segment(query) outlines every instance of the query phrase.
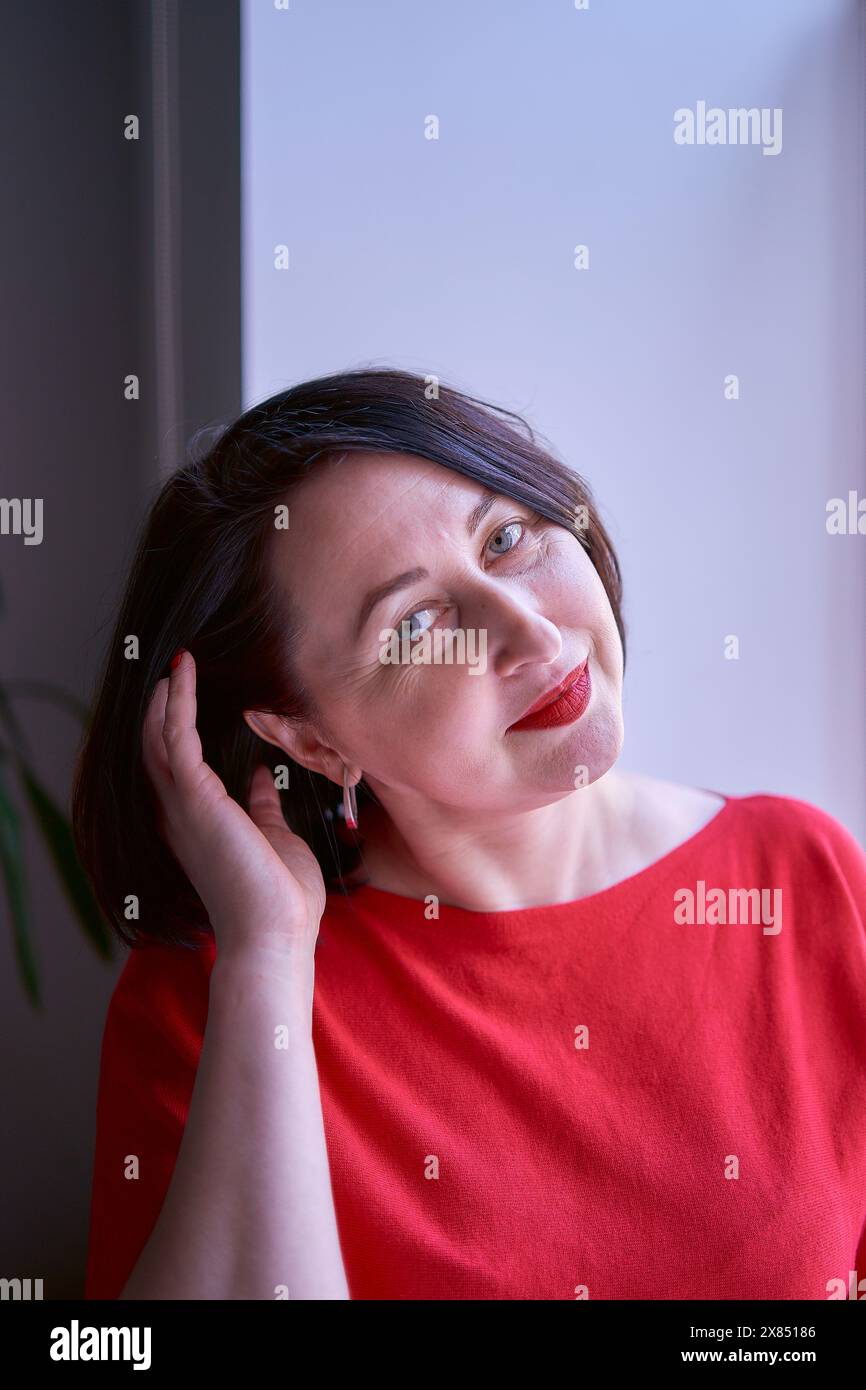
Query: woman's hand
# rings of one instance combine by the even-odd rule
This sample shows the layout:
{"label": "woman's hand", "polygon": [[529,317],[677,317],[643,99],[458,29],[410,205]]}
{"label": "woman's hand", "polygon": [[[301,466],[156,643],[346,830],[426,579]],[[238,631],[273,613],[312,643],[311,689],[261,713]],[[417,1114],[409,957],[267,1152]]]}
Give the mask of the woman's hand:
{"label": "woman's hand", "polygon": [[156,684],[143,725],[143,761],[156,795],[161,833],[206,907],[221,953],[247,948],[295,952],[299,946],[313,953],[327,894],[320,868],[309,846],[287,827],[271,771],[264,764],[258,765],[251,781],[248,812],[229,795],[217,774],[203,761],[202,748],[196,727],[195,660],[187,650],[169,676]]}

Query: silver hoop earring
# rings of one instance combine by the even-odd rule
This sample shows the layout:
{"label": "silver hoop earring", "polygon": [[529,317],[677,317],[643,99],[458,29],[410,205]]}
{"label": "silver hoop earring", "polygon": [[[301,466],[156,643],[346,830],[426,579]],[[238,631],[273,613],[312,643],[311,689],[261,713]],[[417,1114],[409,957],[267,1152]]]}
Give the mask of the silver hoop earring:
{"label": "silver hoop earring", "polygon": [[343,809],[345,824],[350,828],[357,828],[358,822],[357,804],[354,786],[350,786],[348,781],[349,775],[348,767],[344,763],[343,784]]}

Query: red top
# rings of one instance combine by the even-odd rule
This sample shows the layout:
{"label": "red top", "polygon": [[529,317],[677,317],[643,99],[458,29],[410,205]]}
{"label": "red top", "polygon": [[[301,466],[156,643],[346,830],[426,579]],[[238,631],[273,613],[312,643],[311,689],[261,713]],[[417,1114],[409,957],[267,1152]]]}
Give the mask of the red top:
{"label": "red top", "polygon": [[[578,902],[486,913],[442,906],[437,920],[425,915],[425,902],[366,887],[329,896],[316,950],[313,1031],[337,1219],[352,1299],[826,1299],[866,1274],[866,857],[851,833],[822,810],[793,798],[760,794],[730,798],[703,828],[651,866]],[[205,1027],[212,953],[150,945],[132,950],[111,999],[103,1040],[86,1297],[111,1299],[119,1294],[158,1216],[181,1139]],[[124,1157],[140,1155],[139,1179],[124,1178]]]}

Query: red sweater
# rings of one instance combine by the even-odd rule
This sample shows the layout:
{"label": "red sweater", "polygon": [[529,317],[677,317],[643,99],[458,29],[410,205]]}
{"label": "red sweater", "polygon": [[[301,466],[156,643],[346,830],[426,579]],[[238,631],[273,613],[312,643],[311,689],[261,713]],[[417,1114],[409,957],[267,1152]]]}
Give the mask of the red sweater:
{"label": "red sweater", "polygon": [[[489,914],[442,906],[437,921],[425,915],[425,903],[372,888],[329,896],[316,950],[313,1031],[338,1226],[352,1299],[823,1299],[848,1293],[850,1270],[866,1281],[866,856],[851,834],[824,811],[794,798],[760,794],[729,798],[709,824],[648,868],[579,901]],[[148,944],[131,952],[110,1002],[101,1056],[87,1298],[117,1297],[158,1216],[182,1136],[206,1021],[213,947],[197,952]],[[124,1157],[140,1155],[140,1178],[124,1178]]]}

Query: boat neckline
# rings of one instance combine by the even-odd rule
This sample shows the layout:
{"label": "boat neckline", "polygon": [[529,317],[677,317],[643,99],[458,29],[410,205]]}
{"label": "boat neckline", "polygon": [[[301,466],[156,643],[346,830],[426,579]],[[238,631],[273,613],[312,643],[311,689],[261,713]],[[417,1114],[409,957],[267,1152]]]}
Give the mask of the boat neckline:
{"label": "boat neckline", "polygon": [[[476,910],[440,902],[438,908],[440,918],[446,914],[452,924],[457,921],[499,923],[504,925],[532,918],[539,919],[549,914],[558,915],[574,913],[608,904],[636,889],[643,883],[667,869],[677,858],[690,851],[702,840],[711,837],[727,825],[733,810],[745,800],[744,796],[729,795],[710,788],[698,788],[723,799],[723,803],[712,817],[685,839],[650,864],[620,880],[591,894],[567,901],[496,910]],[[412,917],[426,902],[426,898],[415,898],[365,884],[358,884],[350,887],[328,890],[328,902],[343,900],[348,903],[383,908],[390,907]],[[428,926],[428,920],[422,915],[421,920]]]}

